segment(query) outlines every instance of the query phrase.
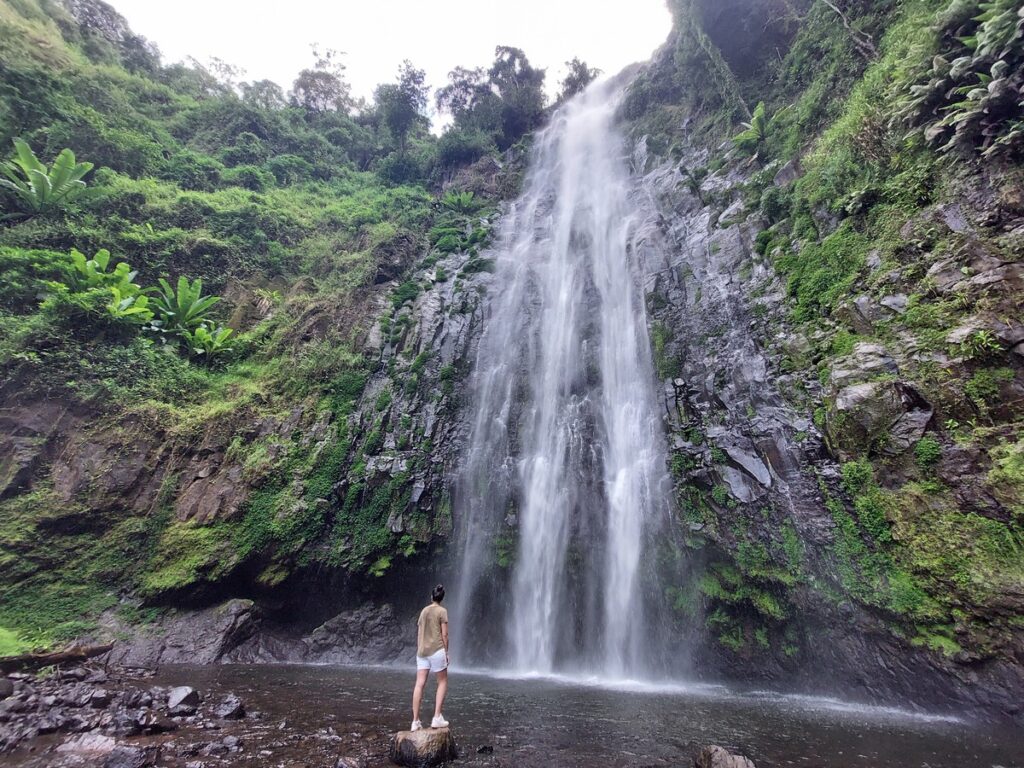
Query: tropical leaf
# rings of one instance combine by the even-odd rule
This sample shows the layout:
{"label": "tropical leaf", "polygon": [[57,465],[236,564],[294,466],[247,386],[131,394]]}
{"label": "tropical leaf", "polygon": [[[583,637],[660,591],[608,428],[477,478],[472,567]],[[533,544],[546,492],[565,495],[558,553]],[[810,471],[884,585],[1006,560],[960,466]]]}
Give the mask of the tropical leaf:
{"label": "tropical leaf", "polygon": [[205,357],[208,361],[221,354],[231,350],[228,341],[233,333],[232,329],[205,323],[197,326],[191,331],[182,331],[181,335],[192,354]]}

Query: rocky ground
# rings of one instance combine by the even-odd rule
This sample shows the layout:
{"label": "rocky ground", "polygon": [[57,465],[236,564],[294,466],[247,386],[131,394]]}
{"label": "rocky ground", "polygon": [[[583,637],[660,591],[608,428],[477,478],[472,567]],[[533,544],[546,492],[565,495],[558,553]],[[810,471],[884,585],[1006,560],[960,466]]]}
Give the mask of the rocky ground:
{"label": "rocky ground", "polygon": [[199,768],[228,765],[323,766],[353,768],[386,760],[387,734],[328,727],[301,733],[287,722],[247,709],[244,701],[232,693],[207,696],[184,680],[177,686],[153,685],[153,671],[135,669],[112,670],[98,664],[51,671],[40,675],[17,673],[0,678],[0,766],[102,766],[106,768],[140,768],[153,765]]}

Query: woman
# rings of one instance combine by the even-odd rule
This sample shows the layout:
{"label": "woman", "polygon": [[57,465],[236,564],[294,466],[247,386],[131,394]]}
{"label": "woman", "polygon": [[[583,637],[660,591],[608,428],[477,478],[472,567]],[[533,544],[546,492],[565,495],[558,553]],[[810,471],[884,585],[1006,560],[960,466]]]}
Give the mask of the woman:
{"label": "woman", "polygon": [[432,602],[420,612],[418,622],[417,673],[413,696],[413,719],[410,731],[416,731],[422,729],[419,713],[423,692],[429,673],[434,671],[437,681],[437,691],[434,717],[431,723],[431,728],[443,728],[449,725],[442,715],[442,709],[447,690],[448,646],[448,619],[447,610],[441,606],[445,593],[443,585],[437,585],[432,592]]}

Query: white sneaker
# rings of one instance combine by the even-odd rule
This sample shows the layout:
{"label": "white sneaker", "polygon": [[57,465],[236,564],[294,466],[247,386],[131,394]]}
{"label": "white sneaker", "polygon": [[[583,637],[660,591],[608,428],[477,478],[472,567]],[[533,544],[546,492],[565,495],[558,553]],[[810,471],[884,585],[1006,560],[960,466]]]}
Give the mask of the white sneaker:
{"label": "white sneaker", "polygon": [[411,723],[410,731],[414,732],[422,729],[423,728],[421,720],[416,720]]}
{"label": "white sneaker", "polygon": [[449,726],[449,722],[444,719],[443,716],[438,716],[433,718],[431,724],[431,728],[444,728]]}

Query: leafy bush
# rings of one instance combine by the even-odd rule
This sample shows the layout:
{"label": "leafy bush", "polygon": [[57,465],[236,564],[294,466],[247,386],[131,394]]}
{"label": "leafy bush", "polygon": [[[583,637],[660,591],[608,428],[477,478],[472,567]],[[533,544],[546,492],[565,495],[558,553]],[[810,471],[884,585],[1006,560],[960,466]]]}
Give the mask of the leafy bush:
{"label": "leafy bush", "polygon": [[209,156],[200,154],[187,149],[182,149],[171,157],[162,171],[158,174],[159,178],[177,183],[182,189],[200,191],[212,191],[220,185],[225,169],[224,165],[216,159]]}
{"label": "leafy bush", "polygon": [[416,180],[422,176],[422,169],[416,158],[409,154],[401,152],[395,152],[378,161],[375,171],[383,179],[393,184],[401,184]]}
{"label": "leafy bush", "polygon": [[197,326],[191,331],[181,329],[180,334],[191,354],[204,357],[208,360],[231,350],[228,341],[234,331],[230,328],[216,327],[205,323]]}
{"label": "leafy bush", "polygon": [[125,292],[119,286],[114,286],[110,289],[113,296],[112,300],[104,306],[113,320],[142,324],[148,323],[155,316],[148,306],[149,299],[145,294]]}
{"label": "leafy bush", "polygon": [[738,150],[744,154],[750,156],[757,155],[767,140],[770,122],[766,115],[765,103],[761,100],[753,111],[751,121],[743,123],[745,130],[733,136],[732,141]]}
{"label": "leafy bush", "polygon": [[242,187],[257,192],[262,192],[274,186],[274,176],[260,167],[249,165],[244,165],[225,170],[222,177],[225,184]]}
{"label": "leafy bush", "polygon": [[452,127],[445,131],[439,140],[437,147],[439,164],[445,168],[451,168],[467,165],[493,152],[496,148],[494,141],[484,132],[477,130],[462,130]]}
{"label": "leafy bush", "polygon": [[120,262],[111,270],[109,269],[111,254],[107,249],[100,249],[92,259],[88,259],[76,249],[71,249],[70,262],[67,272],[68,283],[70,288],[77,291],[83,291],[103,286],[116,287],[126,295],[134,295],[141,289],[133,283],[137,273],[125,262]]}
{"label": "leafy bush", "polygon": [[471,191],[462,191],[450,190],[441,198],[441,203],[443,207],[456,213],[467,215],[474,213],[480,208],[480,202],[475,199],[475,194]]}

